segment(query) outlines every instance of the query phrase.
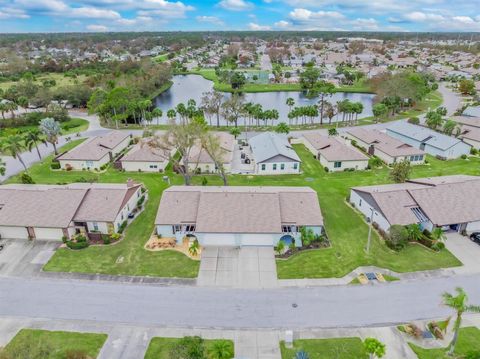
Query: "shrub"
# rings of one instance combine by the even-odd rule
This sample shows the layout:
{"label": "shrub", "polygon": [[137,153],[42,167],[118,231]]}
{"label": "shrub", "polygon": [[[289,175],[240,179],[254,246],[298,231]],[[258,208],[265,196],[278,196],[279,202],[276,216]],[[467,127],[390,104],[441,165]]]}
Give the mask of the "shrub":
{"label": "shrub", "polygon": [[138,205],[136,206],[141,207],[145,200],[145,196],[143,195],[138,199],[137,204]]}
{"label": "shrub", "polygon": [[409,123],[417,125],[420,124],[420,121],[418,117],[412,117],[408,119],[408,121]]}
{"label": "shrub", "polygon": [[102,233],[102,238],[103,244],[107,245],[111,243],[111,237],[109,235],[103,234]]}
{"label": "shrub", "polygon": [[478,153],[478,149],[477,149],[473,147],[472,147],[470,151],[470,154],[473,155],[477,155]]}
{"label": "shrub", "polygon": [[392,225],[389,230],[389,235],[388,240],[390,243],[392,249],[399,250],[405,247],[408,241],[408,232],[405,226],[399,225]]}
{"label": "shrub", "polygon": [[179,340],[177,345],[174,346],[171,350],[168,357],[172,359],[189,358],[207,359],[205,344],[203,339],[197,336],[194,337],[185,337]]}
{"label": "shrub", "polygon": [[125,229],[127,225],[127,220],[126,220],[124,221],[123,221],[118,230],[118,233],[122,234]]}
{"label": "shrub", "polygon": [[461,159],[467,159],[467,155],[466,154],[462,154],[461,157]]}
{"label": "shrub", "polygon": [[117,233],[114,233],[110,234],[110,237],[112,241],[117,241],[121,238],[121,234]]}
{"label": "shrub", "polygon": [[372,156],[368,161],[368,166],[371,168],[381,167],[383,163],[381,159],[376,156]]}
{"label": "shrub", "polygon": [[52,162],[50,166],[52,168],[50,169],[57,170],[61,168],[61,166],[59,162],[58,162]]}
{"label": "shrub", "polygon": [[65,243],[69,240],[68,239],[66,236],[62,236],[62,242]]}
{"label": "shrub", "polygon": [[87,242],[87,238],[83,235],[78,235],[75,237],[75,241],[79,243],[86,242]]}
{"label": "shrub", "polygon": [[324,167],[325,172],[329,173],[327,172],[329,172],[329,168],[328,167]]}
{"label": "shrub", "polygon": [[429,248],[432,248],[434,245],[434,240],[424,235],[419,238],[418,242],[425,246]]}
{"label": "shrub", "polygon": [[431,233],[428,229],[424,229],[422,233],[423,233],[424,237],[425,235],[426,237],[431,239],[432,238],[432,234]]}
{"label": "shrub", "polygon": [[434,243],[431,248],[436,251],[440,251],[444,249],[445,248],[445,244],[442,242],[438,241]]}
{"label": "shrub", "polygon": [[32,178],[28,173],[24,172],[21,176],[21,180],[22,184],[33,184],[35,183]]}
{"label": "shrub", "polygon": [[68,247],[69,248],[73,250],[78,250],[83,249],[89,246],[89,243],[85,241],[86,242],[79,242],[71,241],[67,241],[66,243]]}

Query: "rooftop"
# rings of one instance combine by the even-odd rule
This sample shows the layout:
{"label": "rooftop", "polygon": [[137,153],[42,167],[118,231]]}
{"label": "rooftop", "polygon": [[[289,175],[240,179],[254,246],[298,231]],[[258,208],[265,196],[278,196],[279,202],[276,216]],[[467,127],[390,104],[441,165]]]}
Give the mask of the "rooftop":
{"label": "rooftop", "polygon": [[303,225],[323,225],[323,221],[318,200],[317,193],[309,187],[241,187],[179,186],[172,186],[163,192],[155,223],[161,225],[167,225],[187,223],[196,224],[196,231],[200,233],[280,233],[282,224]]}
{"label": "rooftop", "polygon": [[249,141],[250,146],[251,146],[254,159],[258,163],[264,162],[277,156],[282,156],[290,159],[296,161],[300,162],[300,159],[297,154],[292,147],[285,136],[276,134],[271,132],[265,132],[251,138]]}
{"label": "rooftop", "polygon": [[323,136],[319,134],[315,133],[308,133],[303,136],[319,153],[329,161],[357,161],[368,160],[368,157],[355,149],[348,146],[340,140],[336,138]]}

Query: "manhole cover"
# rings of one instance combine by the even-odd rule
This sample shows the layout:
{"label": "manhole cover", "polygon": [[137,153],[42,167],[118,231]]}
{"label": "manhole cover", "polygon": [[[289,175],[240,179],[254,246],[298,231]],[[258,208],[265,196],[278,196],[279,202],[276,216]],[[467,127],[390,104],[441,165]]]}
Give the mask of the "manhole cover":
{"label": "manhole cover", "polygon": [[299,306],[295,303],[293,303],[292,306],[293,308],[297,308]]}
{"label": "manhole cover", "polygon": [[305,181],[310,182],[314,181],[314,178],[308,177],[305,179]]}

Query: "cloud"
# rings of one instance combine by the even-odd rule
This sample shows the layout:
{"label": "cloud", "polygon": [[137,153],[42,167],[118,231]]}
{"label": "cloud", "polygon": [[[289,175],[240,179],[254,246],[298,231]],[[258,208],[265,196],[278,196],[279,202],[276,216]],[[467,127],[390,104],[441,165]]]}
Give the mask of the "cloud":
{"label": "cloud", "polygon": [[412,12],[405,15],[405,19],[416,22],[421,21],[442,21],[446,19],[441,15],[428,13],[426,13],[418,11],[414,11],[416,12]]}
{"label": "cloud", "polygon": [[7,8],[0,8],[0,19],[26,19],[30,18],[30,16],[22,10],[13,8],[5,7]]}
{"label": "cloud", "polygon": [[267,25],[258,25],[260,24],[250,22],[248,25],[249,29],[253,31],[264,31],[271,30],[271,27]]}
{"label": "cloud", "polygon": [[198,22],[205,23],[210,23],[216,25],[224,25],[224,23],[220,18],[213,16],[197,16],[196,19]]}
{"label": "cloud", "polygon": [[218,6],[226,10],[237,11],[242,11],[251,10],[254,6],[254,4],[250,2],[243,0],[223,0],[218,3]]}
{"label": "cloud", "polygon": [[68,12],[64,13],[64,17],[65,16],[76,18],[83,18],[104,19],[120,19],[121,15],[118,12],[111,10],[93,8],[83,7],[78,8],[71,8]]}
{"label": "cloud", "polygon": [[290,12],[289,17],[293,20],[301,22],[311,21],[326,20],[340,20],[346,18],[343,14],[333,11],[322,11],[314,12],[307,9],[301,8],[297,8]]}
{"label": "cloud", "polygon": [[104,32],[108,31],[108,27],[107,27],[103,25],[90,24],[92,25],[89,25],[85,28],[89,31],[96,32]]}
{"label": "cloud", "polygon": [[291,25],[288,21],[282,20],[281,21],[275,22],[274,25],[275,27],[280,28],[287,28]]}

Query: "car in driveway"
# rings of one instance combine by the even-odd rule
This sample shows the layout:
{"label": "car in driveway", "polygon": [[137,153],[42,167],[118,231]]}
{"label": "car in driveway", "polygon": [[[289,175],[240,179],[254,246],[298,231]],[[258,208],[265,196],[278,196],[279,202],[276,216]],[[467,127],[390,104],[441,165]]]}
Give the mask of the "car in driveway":
{"label": "car in driveway", "polygon": [[474,242],[480,245],[480,232],[475,232],[470,235],[470,239]]}

